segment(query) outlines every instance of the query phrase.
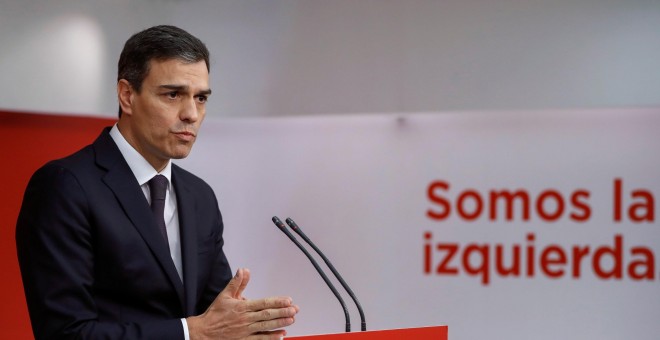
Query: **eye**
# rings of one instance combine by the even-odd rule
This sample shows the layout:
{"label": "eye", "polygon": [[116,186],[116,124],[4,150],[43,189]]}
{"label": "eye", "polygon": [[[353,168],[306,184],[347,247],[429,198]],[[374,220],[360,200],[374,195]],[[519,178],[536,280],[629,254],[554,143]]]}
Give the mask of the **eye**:
{"label": "eye", "polygon": [[171,99],[175,99],[178,98],[178,92],[174,91],[170,92],[169,92],[165,94],[167,98]]}
{"label": "eye", "polygon": [[206,103],[208,100],[208,96],[204,95],[201,95],[197,96],[197,99],[199,103]]}

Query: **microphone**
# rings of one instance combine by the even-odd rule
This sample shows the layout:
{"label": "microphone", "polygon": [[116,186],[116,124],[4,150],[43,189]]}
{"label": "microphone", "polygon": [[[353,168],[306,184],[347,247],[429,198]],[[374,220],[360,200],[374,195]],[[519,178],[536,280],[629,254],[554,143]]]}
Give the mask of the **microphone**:
{"label": "microphone", "polygon": [[361,331],[366,331],[366,323],[364,313],[362,308],[360,304],[355,295],[348,285],[329,260],[321,251],[305,234],[299,227],[291,218],[287,218],[286,222],[292,230],[298,234],[306,243],[310,245],[323,260],[328,267],[332,272],[337,279],[348,293],[354,302],[359,312],[361,321]]}
{"label": "microphone", "polygon": [[345,326],[346,332],[350,332],[350,318],[349,313],[344,301],[334,286],[325,274],[318,264],[310,254],[291,233],[287,230],[285,226],[277,216],[273,216],[272,219],[273,223],[283,232],[288,236],[291,240],[307,257],[328,286],[331,290],[340,303],[345,315],[346,324]]}

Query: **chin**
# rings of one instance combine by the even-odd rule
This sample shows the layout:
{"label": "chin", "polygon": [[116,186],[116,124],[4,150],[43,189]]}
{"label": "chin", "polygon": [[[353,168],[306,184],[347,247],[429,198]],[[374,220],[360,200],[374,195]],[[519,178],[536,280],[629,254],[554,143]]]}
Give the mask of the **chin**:
{"label": "chin", "polygon": [[171,159],[182,159],[186,158],[189,154],[190,153],[187,153],[183,154],[176,154],[171,157]]}
{"label": "chin", "polygon": [[186,150],[177,151],[173,152],[170,156],[171,159],[182,159],[187,157],[190,153],[190,149]]}

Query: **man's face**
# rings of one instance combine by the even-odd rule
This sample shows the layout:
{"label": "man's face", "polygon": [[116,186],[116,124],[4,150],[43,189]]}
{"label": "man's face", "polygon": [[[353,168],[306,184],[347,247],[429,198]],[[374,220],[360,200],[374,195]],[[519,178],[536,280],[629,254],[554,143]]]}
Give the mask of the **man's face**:
{"label": "man's face", "polygon": [[207,99],[210,94],[208,70],[204,61],[193,63],[186,63],[177,59],[171,59],[163,61],[150,60],[150,68],[139,93],[133,90],[125,80],[121,80],[118,86],[120,102],[124,94],[123,113],[119,123],[120,131],[133,147],[158,171],[162,170],[169,159],[178,159],[186,157],[189,153],[196,139],[197,133],[205,115],[205,107]]}

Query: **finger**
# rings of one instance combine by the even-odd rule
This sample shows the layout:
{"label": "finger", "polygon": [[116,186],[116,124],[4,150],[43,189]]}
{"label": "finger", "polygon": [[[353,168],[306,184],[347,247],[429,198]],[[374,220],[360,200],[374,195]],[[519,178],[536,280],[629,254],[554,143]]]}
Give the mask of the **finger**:
{"label": "finger", "polygon": [[292,306],[292,300],[290,297],[282,296],[276,297],[271,297],[255,300],[247,300],[247,311],[259,311],[264,309],[275,308],[284,308]]}
{"label": "finger", "polygon": [[286,318],[280,318],[271,320],[267,320],[253,323],[247,326],[251,333],[270,331],[285,327],[292,325],[295,321],[295,317],[290,317]]}
{"label": "finger", "polygon": [[289,308],[266,309],[256,312],[252,312],[247,315],[247,319],[251,322],[258,322],[262,321],[278,319],[282,318],[293,317],[297,314],[297,310],[293,307],[287,307]]}
{"label": "finger", "polygon": [[242,294],[246,287],[250,279],[250,273],[249,269],[245,268],[243,269],[242,270],[242,276],[243,278],[241,284],[238,288],[238,290],[234,296],[234,297],[238,299],[242,299]]}
{"label": "finger", "polygon": [[286,331],[282,329],[278,330],[270,331],[258,332],[253,334],[248,337],[247,338],[247,339],[252,340],[280,340],[282,337],[287,335]]}
{"label": "finger", "polygon": [[235,297],[240,288],[241,285],[243,285],[244,278],[244,274],[243,269],[239,268],[236,273],[235,275],[229,282],[220,294],[224,296],[227,295],[232,296],[230,297]]}

